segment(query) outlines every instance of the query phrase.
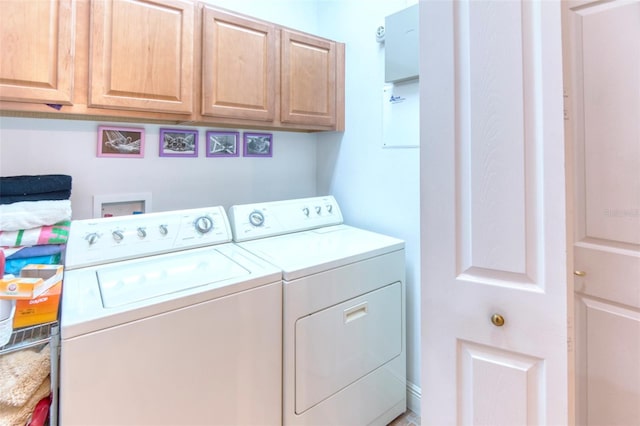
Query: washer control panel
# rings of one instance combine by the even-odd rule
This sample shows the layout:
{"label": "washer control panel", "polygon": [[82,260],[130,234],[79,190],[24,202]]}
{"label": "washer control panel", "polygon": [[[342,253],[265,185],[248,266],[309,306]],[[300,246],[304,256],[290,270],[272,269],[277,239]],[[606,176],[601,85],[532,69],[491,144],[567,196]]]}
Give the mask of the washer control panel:
{"label": "washer control panel", "polygon": [[227,215],[222,207],[213,207],[174,211],[72,221],[69,233],[65,258],[65,266],[69,269],[175,251],[204,246],[231,242],[232,235]]}
{"label": "washer control panel", "polygon": [[337,225],[343,223],[343,218],[336,200],[331,196],[318,197],[232,206],[229,211],[229,219],[231,224],[234,241],[238,242],[312,229],[327,226]]}

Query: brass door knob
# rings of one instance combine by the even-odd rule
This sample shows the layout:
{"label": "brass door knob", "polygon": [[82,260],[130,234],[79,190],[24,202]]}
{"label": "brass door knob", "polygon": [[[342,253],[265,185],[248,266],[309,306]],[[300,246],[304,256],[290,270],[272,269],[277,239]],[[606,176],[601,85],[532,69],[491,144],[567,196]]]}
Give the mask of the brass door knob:
{"label": "brass door knob", "polygon": [[584,271],[576,270],[575,272],[574,270],[574,275],[581,277],[585,276],[586,274],[586,272]]}
{"label": "brass door knob", "polygon": [[498,327],[500,327],[504,325],[505,321],[502,315],[498,314],[493,314],[491,318],[491,320],[492,324]]}

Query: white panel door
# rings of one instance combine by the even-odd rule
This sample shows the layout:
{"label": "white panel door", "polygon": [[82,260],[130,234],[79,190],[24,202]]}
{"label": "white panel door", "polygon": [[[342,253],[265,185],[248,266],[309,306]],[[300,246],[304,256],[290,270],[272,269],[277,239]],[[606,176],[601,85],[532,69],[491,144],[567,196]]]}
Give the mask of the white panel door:
{"label": "white panel door", "polygon": [[640,1],[583,1],[565,2],[566,52],[566,80],[568,139],[574,159],[575,193],[575,240],[576,360],[577,422],[581,425],[640,425]]}
{"label": "white panel door", "polygon": [[423,2],[421,6],[421,103],[422,333],[422,422],[426,425],[560,425],[570,423],[568,320],[570,304],[567,274],[562,73],[561,5],[559,1],[481,1]]}

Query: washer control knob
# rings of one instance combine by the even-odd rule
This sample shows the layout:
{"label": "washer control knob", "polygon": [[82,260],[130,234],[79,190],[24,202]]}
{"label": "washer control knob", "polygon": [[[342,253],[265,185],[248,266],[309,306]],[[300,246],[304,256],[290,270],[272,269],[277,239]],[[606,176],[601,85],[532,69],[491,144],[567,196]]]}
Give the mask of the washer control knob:
{"label": "washer control knob", "polygon": [[112,236],[113,238],[116,242],[120,242],[124,239],[124,235],[122,231],[121,230],[117,230],[112,232]]}
{"label": "washer control knob", "polygon": [[264,215],[261,211],[256,210],[252,212],[251,212],[249,216],[249,221],[251,225],[258,227],[263,225],[265,220]]}
{"label": "washer control knob", "polygon": [[168,232],[168,227],[166,224],[163,224],[159,225],[159,231],[162,236],[166,236],[167,235],[169,231]]}
{"label": "washer control knob", "polygon": [[137,234],[139,238],[143,239],[147,236],[146,229],[143,227],[138,227],[137,230]]}
{"label": "washer control knob", "polygon": [[209,232],[213,229],[213,220],[208,216],[202,216],[197,218],[194,224],[196,231],[201,234],[205,234]]}
{"label": "washer control knob", "polygon": [[315,206],[315,210],[318,215],[320,215],[322,210],[321,206]]}
{"label": "washer control knob", "polygon": [[332,213],[333,209],[333,208],[332,204],[327,204],[326,207],[326,209],[328,213]]}
{"label": "washer control knob", "polygon": [[310,208],[305,207],[301,209],[303,210],[301,211],[305,214],[304,215],[308,217],[310,212],[309,209]]}
{"label": "washer control knob", "polygon": [[96,243],[100,236],[96,233],[89,233],[85,238],[89,244],[90,246]]}

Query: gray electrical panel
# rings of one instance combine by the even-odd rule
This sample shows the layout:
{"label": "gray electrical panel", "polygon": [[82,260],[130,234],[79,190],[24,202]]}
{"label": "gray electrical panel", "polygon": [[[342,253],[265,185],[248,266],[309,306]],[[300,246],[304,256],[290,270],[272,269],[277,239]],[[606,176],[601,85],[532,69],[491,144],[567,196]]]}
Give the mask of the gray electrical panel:
{"label": "gray electrical panel", "polygon": [[419,32],[418,27],[419,21],[418,4],[416,4],[391,15],[385,17],[385,81],[389,83],[403,81],[418,78],[419,70]]}

